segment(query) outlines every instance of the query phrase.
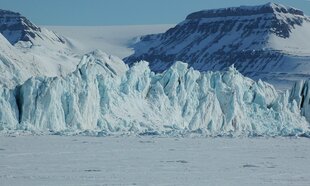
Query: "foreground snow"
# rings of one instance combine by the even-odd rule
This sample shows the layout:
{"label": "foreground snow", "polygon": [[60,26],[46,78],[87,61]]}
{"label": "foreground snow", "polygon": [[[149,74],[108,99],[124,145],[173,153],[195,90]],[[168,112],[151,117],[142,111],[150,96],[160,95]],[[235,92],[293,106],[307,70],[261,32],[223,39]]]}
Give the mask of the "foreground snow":
{"label": "foreground snow", "polygon": [[222,185],[254,186],[267,185],[285,185],[304,186],[310,184],[310,160],[309,156],[310,150],[309,140],[305,138],[298,139],[280,138],[229,139],[223,138],[201,138],[197,139],[181,138],[121,137],[109,137],[103,138],[79,137],[43,136],[19,136],[17,137],[0,137],[0,183],[4,186],[25,185],[23,186],[56,185],[68,186],[73,185],[139,185],[143,186],[152,185]]}

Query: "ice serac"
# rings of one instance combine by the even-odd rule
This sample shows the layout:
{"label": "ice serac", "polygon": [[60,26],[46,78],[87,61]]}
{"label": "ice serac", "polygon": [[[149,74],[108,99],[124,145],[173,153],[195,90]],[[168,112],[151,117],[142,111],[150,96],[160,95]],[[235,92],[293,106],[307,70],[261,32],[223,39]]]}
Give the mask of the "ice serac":
{"label": "ice serac", "polygon": [[295,8],[273,3],[269,3],[261,6],[245,6],[201,11],[193,13],[187,16],[185,20],[169,30],[166,33],[143,36],[140,41],[133,45],[135,53],[124,59],[126,63],[131,64],[141,60],[145,60],[150,62],[150,67],[153,71],[160,72],[164,71],[176,61],[183,61],[187,63],[195,69],[200,71],[217,70],[226,70],[230,65],[234,64],[241,73],[256,80],[261,79],[266,80],[282,89],[291,87],[296,79],[305,79],[309,78],[310,45],[308,41],[310,38],[310,18],[301,11]]}
{"label": "ice serac", "polygon": [[307,81],[302,81],[296,82],[291,92],[291,100],[296,100],[298,106],[301,111],[302,115],[304,115],[310,123],[310,80],[305,80]]}
{"label": "ice serac", "polygon": [[15,96],[14,90],[11,90],[0,85],[0,131],[3,130],[13,130],[17,129],[19,122],[19,112],[17,102],[18,104],[18,102]]}
{"label": "ice serac", "polygon": [[223,135],[248,136],[265,135],[269,136],[284,135],[298,135],[308,132],[308,122],[302,117],[296,100],[292,100],[288,92],[280,94],[269,84],[262,81],[256,82],[243,76],[233,67],[224,72],[200,72],[188,67],[187,63],[177,62],[162,73],[155,73],[151,71],[147,62],[142,61],[129,68],[120,60],[97,51],[85,56],[74,72],[64,77],[34,77],[15,89],[1,88],[0,115],[1,126],[3,130],[10,129],[22,129],[38,131],[80,131],[84,130],[111,133],[157,134],[170,135],[193,133],[214,136]]}

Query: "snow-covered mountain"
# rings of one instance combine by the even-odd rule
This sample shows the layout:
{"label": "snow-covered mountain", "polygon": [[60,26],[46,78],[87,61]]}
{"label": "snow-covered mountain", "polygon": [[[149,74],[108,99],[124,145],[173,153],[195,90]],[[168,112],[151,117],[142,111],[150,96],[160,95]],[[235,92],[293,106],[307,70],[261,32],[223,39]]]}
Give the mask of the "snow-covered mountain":
{"label": "snow-covered mountain", "polygon": [[61,76],[73,71],[78,63],[81,56],[75,55],[74,47],[70,41],[64,37],[59,36],[55,33],[44,28],[40,28],[29,21],[29,20],[18,13],[4,10],[0,10],[0,44],[1,42],[0,51],[1,49],[0,58],[0,69],[2,73],[0,73],[0,84],[11,87],[23,82],[30,77],[43,75],[48,76]]}
{"label": "snow-covered mountain", "polygon": [[289,81],[293,81],[310,77],[310,39],[310,18],[305,15],[302,11],[294,8],[272,3],[269,3],[261,6],[243,6],[239,7],[200,11],[188,15],[184,21],[164,33],[144,36],[140,41],[133,45],[135,53],[129,57],[125,58],[125,62],[131,64],[137,61],[146,60],[150,62],[151,69],[155,71],[162,71],[166,69],[176,61],[182,61],[186,62],[195,69],[204,71],[211,70],[223,70],[233,64],[242,73],[247,76],[257,79],[261,78],[277,85],[281,88]]}
{"label": "snow-covered mountain", "polygon": [[65,44],[65,38],[59,36],[55,33],[44,28],[41,28],[37,26],[31,22],[25,17],[23,16],[19,13],[14,12],[5,10],[0,10],[0,33],[13,45],[14,45],[19,42],[24,42],[24,44],[28,43],[28,46],[35,45],[39,45],[45,42],[50,42],[56,44]]}
{"label": "snow-covered mountain", "polygon": [[106,55],[98,50],[83,57],[80,64],[74,72],[64,77],[35,77],[28,80],[23,84],[15,88],[11,89],[0,87],[0,127],[3,131],[20,129],[38,131],[77,132],[85,130],[99,132],[100,134],[119,133],[180,135],[193,133],[213,136],[224,135],[249,136],[264,135],[270,136],[279,135],[301,135],[309,132],[309,117],[302,117],[300,109],[300,97],[308,104],[309,95],[300,94],[297,87],[294,93],[277,93],[273,86],[262,81],[256,82],[243,76],[233,66],[227,72],[200,72],[188,67],[186,63],[177,62],[164,72],[156,74],[151,71],[147,62],[143,61],[128,68],[123,61],[118,58]]}

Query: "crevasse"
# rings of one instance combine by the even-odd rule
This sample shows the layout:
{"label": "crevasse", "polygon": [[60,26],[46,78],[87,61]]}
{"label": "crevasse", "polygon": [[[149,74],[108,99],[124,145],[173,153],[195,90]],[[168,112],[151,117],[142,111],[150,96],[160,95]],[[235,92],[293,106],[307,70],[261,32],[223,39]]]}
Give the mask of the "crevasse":
{"label": "crevasse", "polygon": [[35,77],[31,78],[21,85],[13,89],[0,87],[0,127],[2,131],[7,130],[54,131],[104,131],[108,133],[124,133],[145,134],[149,133],[164,134],[191,132],[197,132],[210,136],[226,135],[243,136],[283,136],[303,134],[309,132],[309,82],[301,82],[296,84],[291,92],[277,93],[273,86],[262,81],[255,82],[239,73],[234,67],[230,67],[226,72],[200,72],[188,67],[186,63],[178,62],[162,73],[155,74],[150,69],[147,62],[142,61],[129,68],[121,61],[98,51],[83,56],[80,64],[74,72],[64,77]]}

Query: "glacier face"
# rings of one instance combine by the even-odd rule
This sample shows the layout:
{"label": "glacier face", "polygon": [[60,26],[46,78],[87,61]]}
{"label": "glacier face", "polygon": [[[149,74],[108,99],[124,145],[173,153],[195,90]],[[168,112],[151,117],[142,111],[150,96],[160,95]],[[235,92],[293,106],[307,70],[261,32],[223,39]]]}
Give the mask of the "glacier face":
{"label": "glacier face", "polygon": [[307,133],[309,129],[309,124],[305,117],[301,116],[300,107],[306,111],[309,107],[301,107],[299,90],[291,93],[287,92],[280,94],[269,84],[262,81],[257,82],[245,77],[232,66],[227,72],[200,72],[188,67],[187,63],[177,62],[164,72],[157,74],[151,71],[147,62],[142,61],[129,68],[119,59],[105,54],[99,51],[85,55],[75,71],[64,77],[34,77],[13,89],[0,87],[0,128],[4,131],[17,129],[35,131],[48,131],[67,132],[88,130],[110,133],[159,134],[169,135],[173,134],[196,133],[212,136],[225,135],[248,136],[266,135],[270,136],[281,135],[296,135]]}
{"label": "glacier face", "polygon": [[300,81],[295,83],[294,87],[292,89],[290,97],[290,101],[295,100],[298,106],[298,108],[300,108],[302,115],[306,117],[309,122],[310,120],[310,80],[302,80]]}

